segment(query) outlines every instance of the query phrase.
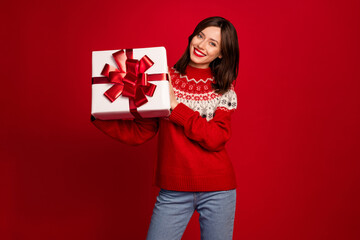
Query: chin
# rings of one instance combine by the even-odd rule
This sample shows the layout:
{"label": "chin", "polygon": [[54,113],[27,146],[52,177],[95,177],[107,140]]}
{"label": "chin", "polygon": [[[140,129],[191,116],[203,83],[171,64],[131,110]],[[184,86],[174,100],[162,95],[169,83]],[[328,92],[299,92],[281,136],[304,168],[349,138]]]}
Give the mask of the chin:
{"label": "chin", "polygon": [[196,61],[190,60],[190,64],[191,63],[194,65],[204,65],[205,63],[198,61]]}
{"label": "chin", "polygon": [[191,54],[190,57],[190,61],[196,64],[203,64],[207,61],[203,61],[207,59],[202,60],[204,59],[200,59],[195,56]]}

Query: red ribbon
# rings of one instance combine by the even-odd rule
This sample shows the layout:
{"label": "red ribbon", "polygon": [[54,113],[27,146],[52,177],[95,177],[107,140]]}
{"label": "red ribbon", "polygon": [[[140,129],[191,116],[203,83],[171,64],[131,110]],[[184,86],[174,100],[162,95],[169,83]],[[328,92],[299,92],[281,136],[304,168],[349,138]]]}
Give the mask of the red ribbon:
{"label": "red ribbon", "polygon": [[141,106],[148,102],[146,95],[152,97],[157,86],[147,81],[164,80],[168,80],[168,77],[166,73],[158,74],[146,74],[145,71],[151,67],[155,63],[146,55],[139,60],[133,59],[133,49],[126,49],[126,54],[123,49],[112,54],[118,68],[112,66],[106,63],[101,73],[101,74],[107,78],[99,77],[93,78],[93,83],[113,83],[114,85],[103,94],[112,102],[116,100],[121,95],[129,98],[130,112],[137,118],[141,118],[137,111],[137,107]]}

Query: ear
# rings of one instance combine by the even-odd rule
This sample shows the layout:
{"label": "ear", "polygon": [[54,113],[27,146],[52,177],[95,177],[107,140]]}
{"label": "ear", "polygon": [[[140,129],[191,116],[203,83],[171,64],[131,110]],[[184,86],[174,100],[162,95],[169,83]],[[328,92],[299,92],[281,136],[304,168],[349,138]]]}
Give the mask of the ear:
{"label": "ear", "polygon": [[218,57],[220,60],[222,58],[222,54],[221,53]]}

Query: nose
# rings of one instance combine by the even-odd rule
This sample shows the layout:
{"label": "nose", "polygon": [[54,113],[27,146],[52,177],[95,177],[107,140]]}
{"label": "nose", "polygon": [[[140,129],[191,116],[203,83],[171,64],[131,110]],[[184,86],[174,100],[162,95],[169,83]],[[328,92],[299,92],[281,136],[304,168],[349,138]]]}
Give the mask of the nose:
{"label": "nose", "polygon": [[201,42],[199,42],[198,46],[200,49],[204,49],[205,44],[205,40],[201,40]]}

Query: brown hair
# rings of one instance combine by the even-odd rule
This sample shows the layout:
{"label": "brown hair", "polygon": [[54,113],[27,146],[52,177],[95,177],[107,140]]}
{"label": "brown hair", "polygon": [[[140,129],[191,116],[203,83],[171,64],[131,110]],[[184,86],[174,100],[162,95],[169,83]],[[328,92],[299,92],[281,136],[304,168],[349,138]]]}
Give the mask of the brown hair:
{"label": "brown hair", "polygon": [[221,43],[220,47],[222,58],[217,58],[210,63],[210,67],[215,80],[212,86],[214,90],[218,93],[222,94],[226,92],[231,86],[232,82],[235,81],[238,74],[239,66],[239,49],[237,33],[233,25],[227,20],[221,17],[210,17],[201,21],[196,27],[193,32],[188,38],[188,45],[182,57],[178,60],[174,66],[175,69],[184,75],[186,70],[186,68],[190,61],[190,43],[194,36],[198,34],[204,29],[210,26],[220,27],[221,31]]}

